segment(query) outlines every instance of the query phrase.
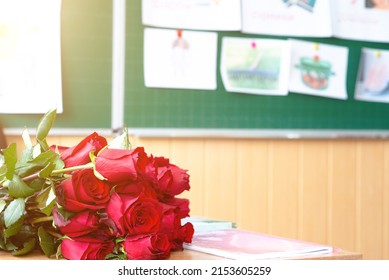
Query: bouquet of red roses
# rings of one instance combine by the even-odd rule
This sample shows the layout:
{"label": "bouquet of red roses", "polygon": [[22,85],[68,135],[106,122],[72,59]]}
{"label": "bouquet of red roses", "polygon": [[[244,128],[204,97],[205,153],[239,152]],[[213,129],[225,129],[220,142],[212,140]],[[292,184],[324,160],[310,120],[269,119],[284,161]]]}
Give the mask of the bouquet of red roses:
{"label": "bouquet of red roses", "polygon": [[34,146],[27,132],[22,133],[26,146],[19,161],[16,157],[16,145],[12,144],[3,151],[4,155],[0,160],[0,249],[11,252],[15,255],[23,255],[39,248],[48,256],[56,255],[69,259],[165,259],[169,257],[172,250],[183,250],[183,242],[190,243],[194,232],[192,224],[188,223],[182,225],[181,220],[189,215],[189,200],[175,197],[190,188],[188,171],[170,163],[166,158],[147,155],[143,147],[131,148],[126,131],[110,143],[97,133],[93,133],[73,147],[49,146],[46,139],[57,113],[53,110],[45,114],[37,128],[36,144]]}

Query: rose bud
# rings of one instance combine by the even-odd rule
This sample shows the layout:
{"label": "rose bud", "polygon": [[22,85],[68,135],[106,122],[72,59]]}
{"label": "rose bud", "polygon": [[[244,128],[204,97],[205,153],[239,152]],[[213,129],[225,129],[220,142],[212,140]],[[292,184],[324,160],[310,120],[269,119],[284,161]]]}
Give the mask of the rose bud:
{"label": "rose bud", "polygon": [[155,176],[157,183],[155,187],[157,191],[163,199],[164,196],[174,196],[180,194],[184,191],[190,189],[189,179],[189,175],[187,174],[187,170],[182,169],[177,166],[173,164],[170,164],[168,159],[161,157],[156,157],[151,159],[151,162],[147,168],[149,176]]}
{"label": "rose bud", "polygon": [[193,224],[192,224],[188,222],[174,231],[170,237],[170,241],[172,246],[172,250],[183,250],[183,243],[191,243],[194,233],[194,229]]}
{"label": "rose bud", "polygon": [[104,208],[109,200],[111,187],[106,181],[100,180],[96,177],[91,169],[84,169],[74,173],[71,178],[68,178],[61,182],[56,188],[57,201],[66,211],[79,212],[87,209],[94,210]]}
{"label": "rose bud", "polygon": [[65,149],[60,155],[65,164],[65,167],[69,167],[81,165],[86,164],[90,162],[90,152],[92,152],[96,155],[101,149],[108,145],[107,141],[104,137],[100,136],[95,132],[85,138],[78,144],[76,146]]}
{"label": "rose bud", "polygon": [[115,246],[113,240],[101,240],[96,238],[86,237],[74,240],[66,238],[62,240],[60,247],[61,253],[66,259],[75,260],[104,260],[107,255],[113,252]]}
{"label": "rose bud", "polygon": [[135,236],[131,236],[126,238],[123,243],[124,250],[126,254],[128,259],[135,260],[144,260],[161,259],[165,259],[170,256],[170,252],[171,246],[167,236],[164,234],[153,234],[151,235]]}
{"label": "rose bud", "polygon": [[96,157],[95,161],[95,165],[96,171],[109,181],[115,183],[131,180],[133,181],[138,178],[138,172],[142,173],[145,169],[148,159],[148,158],[142,147],[139,147],[133,150],[108,149],[104,150]]}

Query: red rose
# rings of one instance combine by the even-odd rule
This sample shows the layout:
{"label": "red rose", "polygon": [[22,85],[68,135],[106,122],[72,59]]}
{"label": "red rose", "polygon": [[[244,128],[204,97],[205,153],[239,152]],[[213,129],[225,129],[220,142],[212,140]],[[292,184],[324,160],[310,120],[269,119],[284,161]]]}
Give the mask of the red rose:
{"label": "red rose", "polygon": [[151,234],[153,235],[133,236],[127,237],[123,243],[124,250],[126,254],[128,259],[135,260],[167,259],[170,255],[170,251],[171,247],[169,240],[165,234]]}
{"label": "red rose", "polygon": [[105,181],[100,180],[96,177],[91,169],[84,169],[74,173],[71,178],[66,179],[56,186],[57,202],[66,210],[74,212],[79,212],[86,209],[95,210],[104,208],[109,200],[111,186]]}
{"label": "red rose", "polygon": [[109,149],[104,150],[96,157],[95,162],[95,166],[97,171],[104,177],[111,182],[117,183],[122,181],[135,180],[138,178],[138,172],[144,172],[146,164],[147,164],[148,158],[142,147],[139,147],[133,150]]}
{"label": "red rose", "polygon": [[183,242],[191,243],[192,238],[194,231],[192,223],[187,223],[183,226],[181,226],[182,211],[179,206],[175,206],[163,204],[163,214],[161,226],[161,232],[165,233],[168,237],[173,249],[183,249]]}
{"label": "red rose", "polygon": [[128,234],[133,235],[154,233],[159,231],[162,217],[162,208],[158,201],[151,197],[141,194],[137,197],[134,197],[126,195],[120,195],[114,192],[111,196],[111,198],[106,208],[107,215],[114,223],[120,235]]}
{"label": "red rose", "polygon": [[148,167],[148,174],[155,177],[157,184],[156,188],[158,193],[160,193],[162,198],[165,196],[174,196],[180,194],[184,191],[190,189],[189,180],[189,175],[187,174],[187,170],[182,169],[177,166],[173,164],[170,164],[168,159],[161,157],[155,157],[157,158],[152,158],[151,163]]}
{"label": "red rose", "polygon": [[99,218],[96,213],[88,211],[80,212],[71,217],[66,221],[63,216],[58,212],[57,207],[52,210],[55,225],[58,227],[62,234],[66,235],[72,238],[81,236],[89,234],[94,232],[98,230],[101,226],[99,223]]}
{"label": "red rose", "polygon": [[150,182],[147,181],[142,179],[143,180],[132,181],[126,182],[128,181],[124,181],[120,183],[115,186],[115,192],[119,194],[126,194],[135,197],[139,196],[142,193],[147,195],[148,196],[156,198],[157,196],[155,191]]}
{"label": "red rose", "polygon": [[189,207],[189,200],[184,198],[180,198],[172,197],[164,200],[163,203],[177,208],[176,211],[177,214],[180,219],[183,218],[188,217],[189,215],[190,210]]}
{"label": "red rose", "polygon": [[94,238],[90,238],[86,237],[84,238],[75,240],[67,239],[63,239],[60,246],[61,253],[66,259],[75,260],[104,260],[107,255],[113,252],[114,248],[114,242],[111,240],[101,240]]}
{"label": "red rose", "polygon": [[192,241],[193,236],[194,232],[194,228],[192,224],[188,222],[182,226],[180,226],[177,230],[173,232],[172,237],[171,235],[170,240],[172,247],[172,249],[177,250],[183,250],[183,243],[191,243]]}
{"label": "red rose", "polygon": [[91,162],[89,154],[93,151],[95,155],[103,148],[108,145],[107,141],[104,137],[100,136],[95,132],[85,138],[78,144],[76,146],[65,149],[61,154],[61,159],[65,162],[65,167],[69,167],[81,165]]}

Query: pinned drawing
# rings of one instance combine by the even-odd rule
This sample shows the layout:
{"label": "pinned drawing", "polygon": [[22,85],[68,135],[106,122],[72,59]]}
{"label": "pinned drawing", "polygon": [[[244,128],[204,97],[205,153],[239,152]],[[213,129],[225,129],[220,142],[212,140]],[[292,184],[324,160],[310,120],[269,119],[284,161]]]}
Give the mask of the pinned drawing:
{"label": "pinned drawing", "polygon": [[323,90],[327,89],[331,78],[335,74],[332,70],[332,65],[330,61],[325,60],[321,59],[320,55],[318,52],[319,48],[317,42],[314,45],[315,52],[313,56],[301,56],[299,60],[299,64],[295,65],[295,67],[299,68],[301,73],[301,79],[304,84],[308,87],[312,89]]}
{"label": "pinned drawing", "polygon": [[336,5],[333,6],[334,10],[333,12],[334,16],[334,36],[347,39],[378,42],[389,42],[389,0],[351,0],[347,1],[336,1]]}
{"label": "pinned drawing", "polygon": [[389,102],[389,51],[369,49],[362,49],[362,54],[360,62],[358,78],[356,88],[355,99],[359,100],[379,102]]}
{"label": "pinned drawing", "polygon": [[330,1],[306,0],[280,0],[274,1],[264,0],[242,0],[242,33],[264,34],[284,36],[325,37],[329,37],[333,34],[332,29],[331,14],[332,8]]}
{"label": "pinned drawing", "polygon": [[177,30],[177,38],[175,38],[172,44],[172,53],[171,51],[172,64],[174,71],[174,75],[178,78],[186,75],[187,70],[186,69],[188,63],[187,61],[190,54],[188,53],[190,48],[189,42],[182,36],[182,30]]}
{"label": "pinned drawing", "polygon": [[389,0],[365,0],[365,4],[366,8],[380,9],[383,10],[389,10]]}
{"label": "pinned drawing", "polygon": [[216,72],[217,50],[217,33],[213,32],[205,32],[150,28],[146,28],[144,32],[144,74],[146,87],[163,88],[203,89],[211,90],[216,89]]}
{"label": "pinned drawing", "polygon": [[184,0],[142,0],[142,21],[143,25],[166,28],[200,30],[232,30],[236,31],[241,29],[241,0]]}
{"label": "pinned drawing", "polygon": [[346,85],[347,61],[348,49],[344,47],[333,46],[326,44],[321,44],[296,40],[290,40],[292,43],[292,58],[290,75],[289,90],[293,92],[325,97],[332,98],[343,99],[347,99]]}
{"label": "pinned drawing", "polygon": [[287,6],[288,7],[293,6],[291,5],[296,5],[310,12],[312,12],[316,2],[316,0],[282,0]]}
{"label": "pinned drawing", "polygon": [[254,39],[246,38],[239,38],[225,37],[223,40],[222,52],[221,71],[223,82],[227,91],[236,92],[258,94],[283,95],[287,95],[287,85],[289,62],[289,45],[287,41],[283,40]]}

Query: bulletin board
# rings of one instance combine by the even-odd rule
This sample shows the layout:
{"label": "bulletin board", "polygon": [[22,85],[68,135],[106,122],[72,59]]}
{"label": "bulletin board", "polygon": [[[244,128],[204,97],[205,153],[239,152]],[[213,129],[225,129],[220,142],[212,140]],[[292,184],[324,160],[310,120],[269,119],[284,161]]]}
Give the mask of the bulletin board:
{"label": "bulletin board", "polygon": [[[64,113],[58,114],[53,128],[111,128],[111,113],[112,39],[112,0],[67,0],[62,2],[61,23],[61,50],[63,103]],[[41,114],[0,114],[1,123],[6,128],[21,128],[26,127],[35,129],[43,113]]]}
{"label": "bulletin board", "polygon": [[[141,0],[136,1],[127,1],[126,34],[126,52],[125,109],[124,124],[130,128],[137,129],[187,129],[191,130],[206,129],[224,129],[232,131],[238,129],[243,129],[248,131],[263,130],[309,130],[330,131],[334,130],[367,132],[372,131],[384,131],[389,129],[389,104],[357,101],[353,98],[362,47],[382,49],[389,49],[389,44],[344,40],[333,38],[294,38],[309,41],[349,47],[349,55],[347,81],[348,100],[338,100],[298,94],[291,92],[286,96],[272,96],[230,93],[226,91],[222,82],[219,67],[217,71],[217,90],[199,90],[152,88],[146,88],[144,84],[143,51],[143,31],[146,26],[142,25],[141,10]],[[218,32],[218,66],[220,62],[221,39],[225,36],[288,39],[285,37],[280,37],[245,34],[238,32]]]}

